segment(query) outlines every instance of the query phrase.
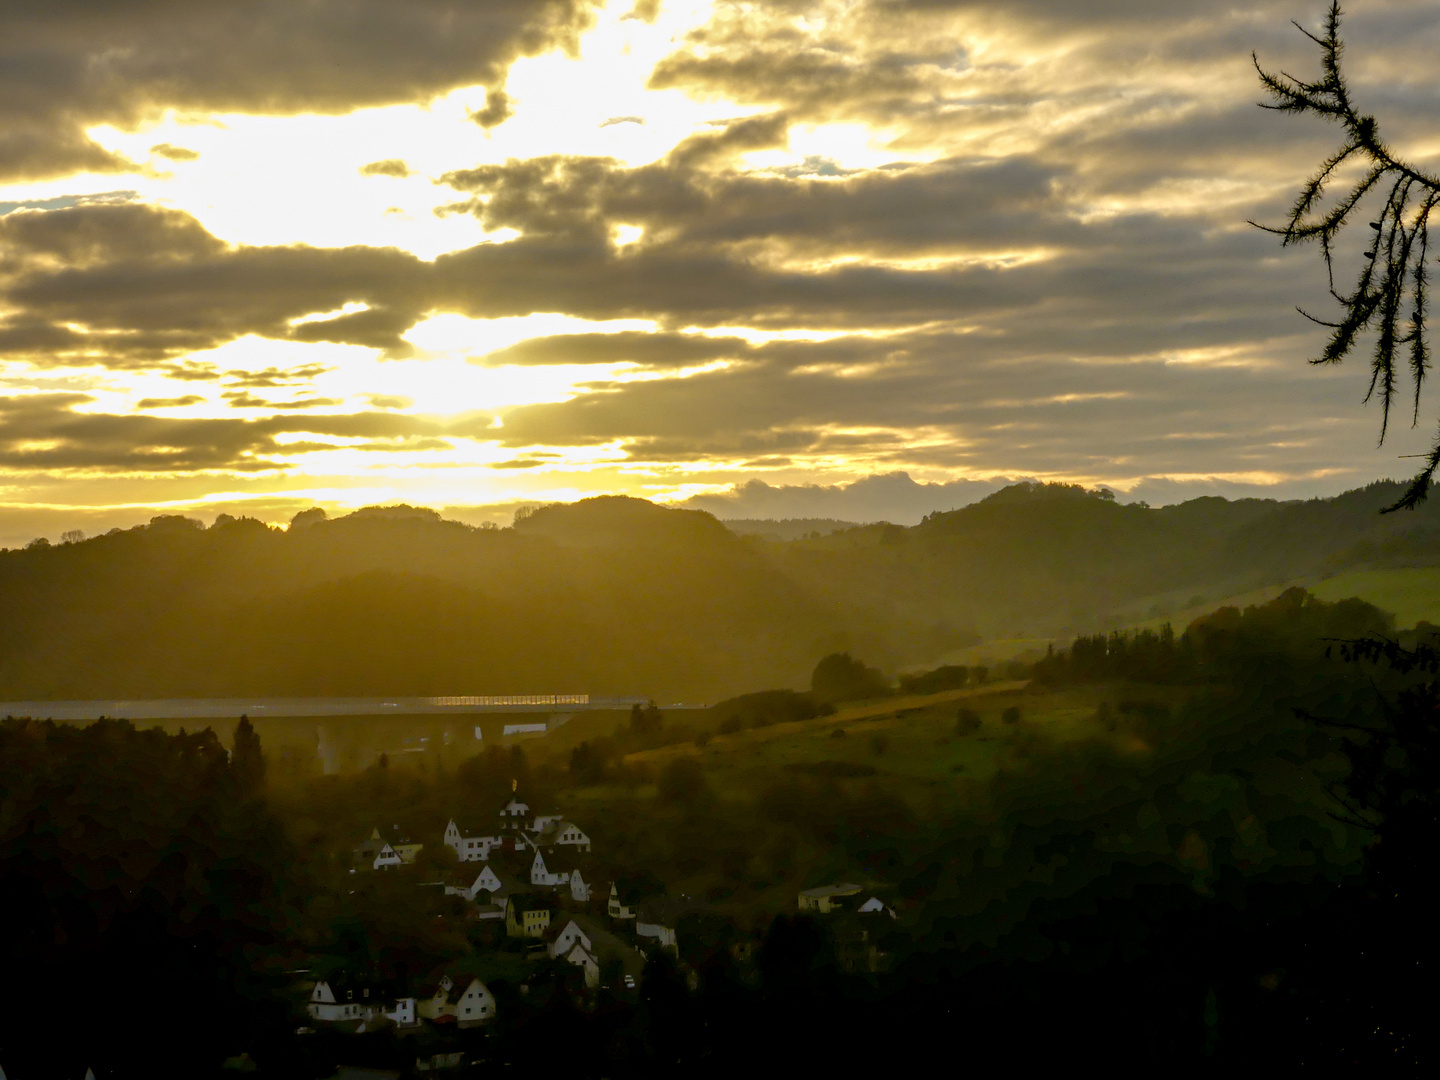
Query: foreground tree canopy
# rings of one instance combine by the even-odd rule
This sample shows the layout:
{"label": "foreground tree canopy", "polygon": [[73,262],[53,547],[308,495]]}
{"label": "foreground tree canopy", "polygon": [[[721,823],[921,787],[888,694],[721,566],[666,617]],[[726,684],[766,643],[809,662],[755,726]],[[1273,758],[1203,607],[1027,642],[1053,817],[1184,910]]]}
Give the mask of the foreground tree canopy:
{"label": "foreground tree canopy", "polygon": [[[1381,443],[1385,437],[1396,393],[1399,367],[1409,367],[1414,397],[1412,423],[1418,423],[1421,392],[1430,358],[1425,334],[1428,311],[1428,221],[1440,200],[1440,180],[1399,158],[1379,135],[1376,117],[1359,111],[1344,77],[1340,5],[1332,1],[1321,36],[1300,28],[1321,50],[1321,76],[1311,82],[1255,65],[1272,102],[1264,107],[1284,112],[1318,115],[1342,126],[1342,145],[1323,162],[1303,186],[1283,228],[1260,227],[1281,236],[1284,245],[1318,241],[1330,280],[1330,294],[1342,313],[1334,322],[1302,312],[1333,332],[1315,364],[1339,363],[1353,351],[1361,334],[1375,333],[1368,400],[1378,394],[1382,409]],[[1368,226],[1373,232],[1352,291],[1335,285],[1335,245],[1342,230],[1365,207],[1383,197],[1383,205]],[[1413,508],[1426,497],[1440,462],[1440,442],[1437,438],[1423,468],[1390,510]],[[1337,176],[1358,166],[1362,170],[1343,196],[1327,203],[1325,193]]]}

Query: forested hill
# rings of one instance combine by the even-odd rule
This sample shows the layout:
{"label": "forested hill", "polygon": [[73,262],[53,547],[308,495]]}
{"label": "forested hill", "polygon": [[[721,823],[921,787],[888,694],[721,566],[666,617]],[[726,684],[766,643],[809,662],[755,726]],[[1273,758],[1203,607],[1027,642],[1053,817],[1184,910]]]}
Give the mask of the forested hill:
{"label": "forested hill", "polygon": [[708,514],[612,496],[541,509],[508,529],[476,529],[412,507],[369,510],[333,520],[307,511],[286,530],[224,517],[211,527],[173,517],[83,541],[0,552],[0,699],[276,695],[397,695],[552,692],[643,693],[664,700],[712,700],[764,686],[802,686],[819,656],[849,648],[888,668],[924,664],[978,638],[1024,630],[1041,636],[1095,630],[1119,612],[1164,596],[1218,599],[1241,589],[1352,565],[1425,565],[1440,562],[1440,502],[1413,513],[1378,516],[1401,487],[1388,481],[1327,500],[1294,503],[1208,498],[1161,509],[1120,505],[1105,494],[1062,485],[1020,484],[916,526],[870,525],[792,540],[736,535]]}
{"label": "forested hill", "polygon": [[706,513],[663,509],[637,499],[602,498],[538,511],[512,529],[475,529],[426,511],[358,514],[330,521],[300,520],[287,531],[244,520],[223,520],[207,530],[177,517],[75,543],[0,553],[0,698],[513,693],[541,692],[648,693],[662,699],[723,696],[733,688],[789,682],[834,645],[838,618]]}
{"label": "forested hill", "polygon": [[1410,566],[1440,564],[1440,499],[1412,512],[1383,515],[1379,511],[1397,500],[1405,485],[1384,480],[1330,499],[1295,502],[1207,497],[1163,508],[1118,504],[1110,493],[1057,484],[1016,484],[962,509],[931,515],[912,529],[882,523],[768,547],[774,559],[795,579],[843,609],[871,611],[889,621],[934,620],[977,629],[986,636],[1005,636],[1020,630],[1043,636],[1103,627],[1116,613],[1134,613],[1152,602],[1175,610],[1194,598],[1217,601],[1236,592],[1354,566]]}

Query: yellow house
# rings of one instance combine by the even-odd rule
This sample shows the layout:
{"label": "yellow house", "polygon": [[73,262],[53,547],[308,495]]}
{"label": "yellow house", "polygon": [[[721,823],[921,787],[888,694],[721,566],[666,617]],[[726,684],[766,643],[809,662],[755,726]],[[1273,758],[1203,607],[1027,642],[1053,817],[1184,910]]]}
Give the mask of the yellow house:
{"label": "yellow house", "polygon": [[520,893],[510,896],[506,908],[506,935],[513,937],[538,938],[543,936],[548,928],[551,920],[551,912],[547,900],[541,895]]}
{"label": "yellow house", "polygon": [[842,898],[853,896],[861,892],[861,886],[847,883],[838,883],[809,889],[801,892],[798,897],[799,909],[803,911],[813,911],[825,915],[844,906],[837,902]]}
{"label": "yellow house", "polygon": [[401,835],[397,829],[393,830],[390,837],[383,837],[377,826],[372,832],[371,840],[383,843],[388,843],[403,864],[413,863],[417,855],[423,848],[423,843],[413,842],[409,837]]}

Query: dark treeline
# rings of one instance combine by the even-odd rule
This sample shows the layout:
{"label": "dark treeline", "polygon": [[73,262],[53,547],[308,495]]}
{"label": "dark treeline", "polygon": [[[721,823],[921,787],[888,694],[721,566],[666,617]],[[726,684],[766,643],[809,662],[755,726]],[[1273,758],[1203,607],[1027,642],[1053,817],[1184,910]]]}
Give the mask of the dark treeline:
{"label": "dark treeline", "polygon": [[[273,965],[303,889],[286,834],[254,791],[260,779],[253,750],[241,741],[233,762],[212,731],[172,736],[106,719],[82,728],[7,718],[0,726],[0,888],[7,920],[4,980],[0,980],[0,1062],[11,1077],[82,1076],[87,1065],[107,1066],[121,1075],[206,1075],[218,1063],[217,1049],[242,1043],[289,1020],[282,975]],[[163,1030],[181,1033],[173,1040],[141,1037],[142,1032]]]}
{"label": "dark treeline", "polygon": [[603,498],[534,512],[512,529],[474,529],[427,511],[302,521],[284,531],[250,520],[222,520],[210,528],[176,517],[74,543],[0,552],[0,593],[8,615],[0,626],[0,700],[163,697],[647,692],[682,701],[722,696],[729,688],[785,684],[829,650],[843,618],[780,574],[762,555],[703,512],[665,510],[636,499]]}
{"label": "dark treeline", "polygon": [[1239,668],[1264,665],[1279,656],[1314,656],[1334,642],[1392,633],[1394,618],[1362,600],[1351,599],[1332,604],[1320,601],[1301,588],[1291,588],[1269,603],[1244,608],[1225,607],[1194,621],[1179,637],[1168,624],[1158,631],[1146,630],[1077,637],[1067,650],[1053,651],[1032,666],[1032,677],[1047,683],[1081,683],[1114,680],[1161,684],[1181,684],[1221,681],[1235,677]]}

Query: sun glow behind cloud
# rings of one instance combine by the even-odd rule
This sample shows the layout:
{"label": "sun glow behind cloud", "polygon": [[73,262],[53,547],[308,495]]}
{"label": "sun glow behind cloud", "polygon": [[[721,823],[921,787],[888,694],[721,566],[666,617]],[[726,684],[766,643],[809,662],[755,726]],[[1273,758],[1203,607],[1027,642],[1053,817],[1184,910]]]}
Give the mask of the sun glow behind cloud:
{"label": "sun glow behind cloud", "polygon": [[[133,184],[141,198],[190,212],[223,240],[250,245],[303,243],[321,247],[394,246],[427,259],[479,243],[510,238],[511,232],[486,233],[471,215],[436,215],[455,195],[433,181],[447,171],[556,153],[610,157],[633,166],[657,159],[686,137],[733,113],[733,105],[697,102],[678,90],[649,90],[644,84],[655,63],[671,48],[672,39],[704,21],[710,6],[704,2],[669,2],[652,25],[626,16],[628,4],[610,4],[582,39],[578,56],[561,50],[516,62],[505,86],[515,114],[489,132],[471,119],[488,101],[485,87],[462,88],[425,103],[364,109],[344,115],[271,116],[167,112],[159,121],[129,132],[101,124],[88,132],[99,144],[145,166]],[[34,200],[77,190],[75,180],[32,186],[22,196]],[[410,175],[362,175],[361,168],[379,160],[404,162]],[[169,146],[194,152],[194,160],[173,160],[151,149]],[[113,185],[113,177],[89,177],[95,191]],[[606,123],[630,115],[644,122]]]}

